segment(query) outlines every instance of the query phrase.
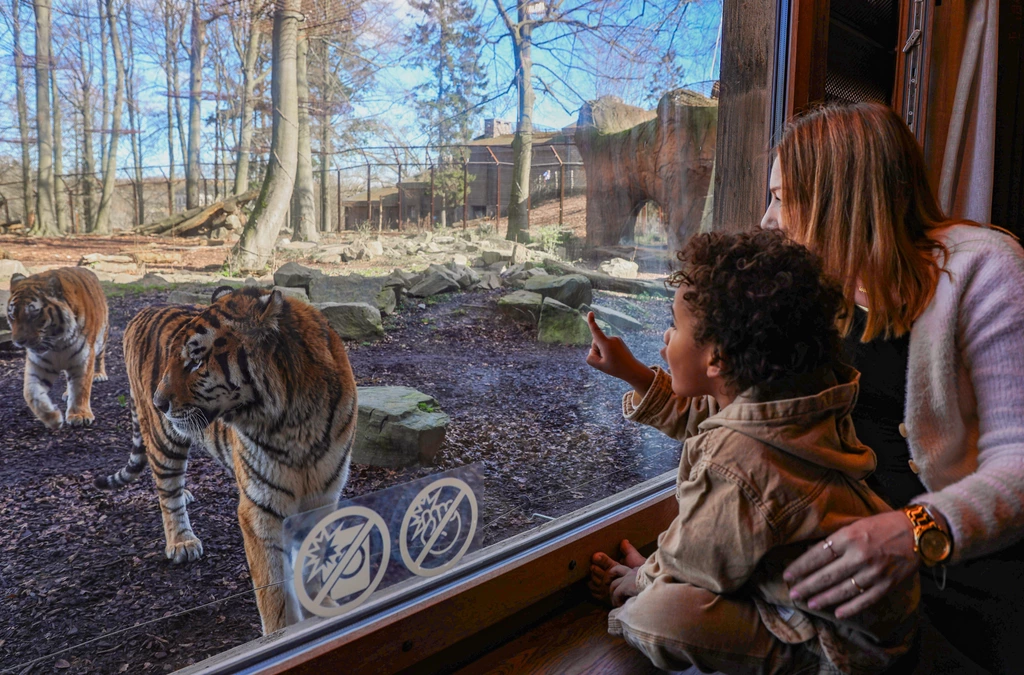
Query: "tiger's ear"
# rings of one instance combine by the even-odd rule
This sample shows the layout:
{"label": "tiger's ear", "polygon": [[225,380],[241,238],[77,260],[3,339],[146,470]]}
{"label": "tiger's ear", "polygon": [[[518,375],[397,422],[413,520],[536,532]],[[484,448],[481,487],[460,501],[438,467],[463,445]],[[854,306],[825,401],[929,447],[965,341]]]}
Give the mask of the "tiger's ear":
{"label": "tiger's ear", "polygon": [[63,287],[58,276],[51,276],[47,285],[47,292],[53,297],[63,298],[64,294],[63,291]]}
{"label": "tiger's ear", "polygon": [[13,287],[14,284],[23,280],[27,278],[26,276],[16,271],[10,278],[10,285]]}
{"label": "tiger's ear", "polygon": [[216,302],[221,298],[235,291],[234,287],[229,286],[225,285],[217,288],[213,291],[211,298],[211,302]]}
{"label": "tiger's ear", "polygon": [[283,294],[278,290],[273,290],[271,293],[261,296],[258,302],[264,308],[260,315],[260,322],[263,327],[276,330],[278,325],[278,320],[283,311],[285,300]]}

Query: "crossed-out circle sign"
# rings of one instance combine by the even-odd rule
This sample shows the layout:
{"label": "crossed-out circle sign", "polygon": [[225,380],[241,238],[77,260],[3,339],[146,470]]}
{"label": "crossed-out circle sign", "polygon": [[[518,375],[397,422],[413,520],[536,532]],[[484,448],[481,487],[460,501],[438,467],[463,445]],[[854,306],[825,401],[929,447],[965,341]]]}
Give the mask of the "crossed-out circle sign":
{"label": "crossed-out circle sign", "polygon": [[[333,512],[321,519],[302,542],[294,568],[294,587],[302,606],[315,615],[326,617],[337,616],[360,605],[373,593],[384,577],[390,558],[390,534],[384,521],[375,511],[361,506],[349,506]],[[371,574],[372,549],[382,547],[381,561],[375,574]],[[357,593],[357,597],[343,604],[336,602]],[[375,546],[374,530],[379,532],[380,545]],[[310,585],[318,590],[311,595]]]}
{"label": "crossed-out circle sign", "polygon": [[[402,559],[408,569],[416,575],[427,577],[437,575],[454,567],[467,551],[472,543],[478,522],[478,509],[476,499],[470,486],[459,478],[448,477],[436,481],[423,488],[412,501],[404,516],[399,535],[399,548]],[[459,510],[464,501],[469,504],[469,523],[464,522]],[[410,551],[410,543],[418,540],[422,547],[415,556]],[[428,562],[442,560],[440,564],[431,567]],[[464,535],[461,546],[455,548]]]}

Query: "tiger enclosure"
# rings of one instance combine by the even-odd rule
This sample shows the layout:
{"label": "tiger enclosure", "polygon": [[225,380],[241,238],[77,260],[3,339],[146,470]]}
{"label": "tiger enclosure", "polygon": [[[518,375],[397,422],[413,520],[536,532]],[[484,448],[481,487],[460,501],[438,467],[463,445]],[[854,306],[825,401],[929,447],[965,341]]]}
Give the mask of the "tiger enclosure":
{"label": "tiger enclosure", "polygon": [[[480,466],[479,546],[492,547],[676,468],[679,443],[622,418],[623,385],[587,365],[591,311],[601,332],[622,339],[644,363],[659,364],[674,291],[665,282],[680,244],[709,226],[714,203],[721,4],[718,0],[605,0],[556,3],[497,0],[142,0],[1,0],[0,22],[0,278],[0,673],[159,673],[191,667],[285,625],[268,614],[285,579],[281,527],[287,518],[462,467]],[[153,307],[169,307],[157,326],[125,341],[128,327]],[[342,345],[356,385],[345,382],[337,344]],[[327,411],[298,410],[300,398]]]}

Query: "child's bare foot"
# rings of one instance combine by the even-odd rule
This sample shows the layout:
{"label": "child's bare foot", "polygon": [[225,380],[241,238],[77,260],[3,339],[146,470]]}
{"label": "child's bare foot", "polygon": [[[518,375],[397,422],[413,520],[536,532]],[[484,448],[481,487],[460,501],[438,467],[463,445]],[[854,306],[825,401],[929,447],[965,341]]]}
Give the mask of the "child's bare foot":
{"label": "child's bare foot", "polygon": [[646,558],[638,552],[636,548],[631,545],[629,541],[624,539],[620,544],[620,550],[622,554],[621,562],[625,565],[631,568],[635,568],[641,566],[646,562]]}
{"label": "child's bare foot", "polygon": [[626,539],[620,543],[620,551],[622,555],[619,562],[602,552],[597,552],[592,557],[591,574],[588,586],[593,597],[606,604],[612,604],[612,583],[620,578],[635,574],[635,568],[644,564],[645,559]]}

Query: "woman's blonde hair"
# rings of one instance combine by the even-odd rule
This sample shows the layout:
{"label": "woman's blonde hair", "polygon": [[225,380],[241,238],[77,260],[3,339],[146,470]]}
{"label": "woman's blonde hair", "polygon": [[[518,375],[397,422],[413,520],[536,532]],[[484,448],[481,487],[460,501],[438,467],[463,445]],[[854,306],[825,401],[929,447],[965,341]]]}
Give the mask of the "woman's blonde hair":
{"label": "woman's blonde hair", "polygon": [[881,334],[893,338],[905,334],[931,301],[948,250],[931,235],[935,229],[950,224],[929,185],[922,150],[903,120],[892,109],[874,102],[821,107],[790,122],[776,150],[782,174],[783,210],[788,234],[823,258],[826,271],[840,280],[848,308],[840,326],[844,335],[849,332],[853,315],[853,300],[858,276],[867,296],[870,309],[862,340],[866,342]]}

